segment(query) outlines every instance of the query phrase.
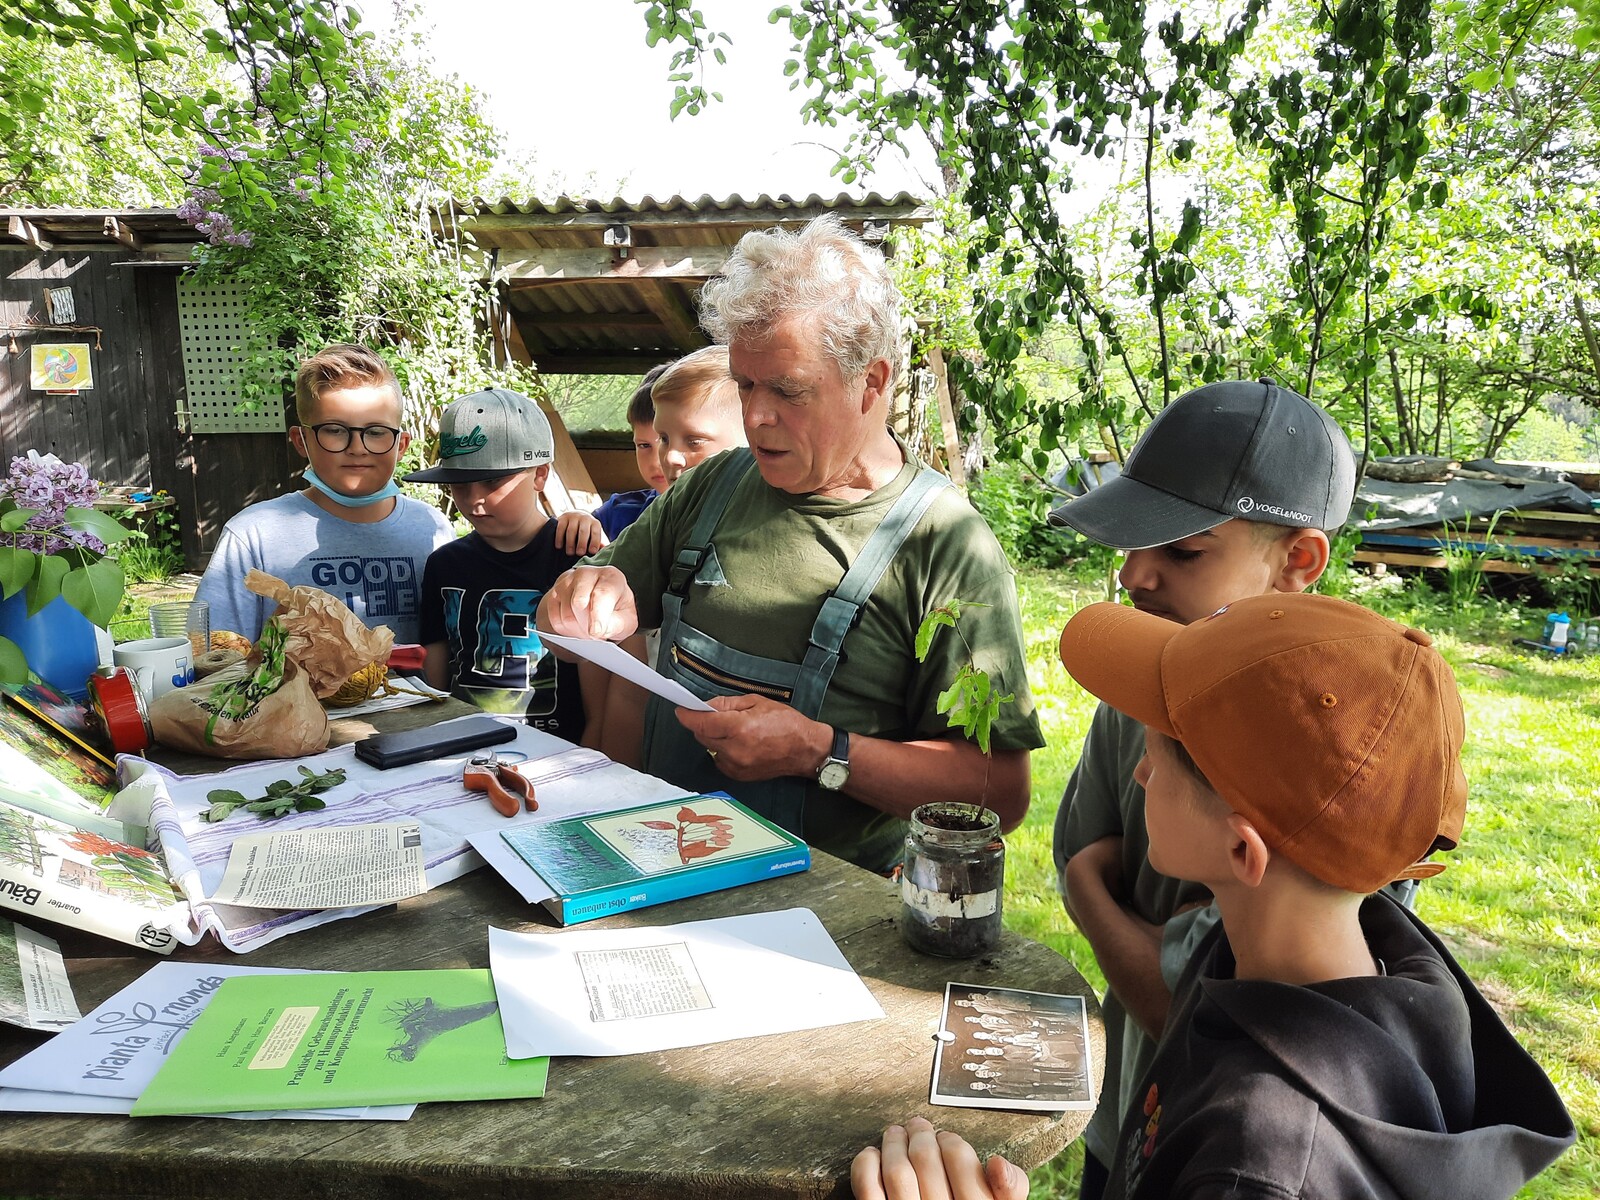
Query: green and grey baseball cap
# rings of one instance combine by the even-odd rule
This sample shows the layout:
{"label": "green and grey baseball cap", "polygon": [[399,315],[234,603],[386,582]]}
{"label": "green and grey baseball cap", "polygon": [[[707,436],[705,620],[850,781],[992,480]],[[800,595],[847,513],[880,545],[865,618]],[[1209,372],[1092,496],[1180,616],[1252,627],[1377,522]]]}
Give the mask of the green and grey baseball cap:
{"label": "green and grey baseball cap", "polygon": [[1056,507],[1049,515],[1050,524],[1070,527],[1099,543],[1123,550],[1145,549],[1178,541],[1236,518],[1286,526],[1332,530],[1344,525],[1354,498],[1356,472],[1353,452],[1341,428],[1323,408],[1291,390],[1266,381],[1226,381],[1202,386],[1181,396],[1156,416],[1130,453],[1120,476]]}
{"label": "green and grey baseball cap", "polygon": [[532,399],[511,390],[496,388],[476,392],[452,403],[439,414],[439,461],[436,466],[404,476],[406,482],[448,484],[478,482],[536,468],[554,461],[554,439],[548,419]]}

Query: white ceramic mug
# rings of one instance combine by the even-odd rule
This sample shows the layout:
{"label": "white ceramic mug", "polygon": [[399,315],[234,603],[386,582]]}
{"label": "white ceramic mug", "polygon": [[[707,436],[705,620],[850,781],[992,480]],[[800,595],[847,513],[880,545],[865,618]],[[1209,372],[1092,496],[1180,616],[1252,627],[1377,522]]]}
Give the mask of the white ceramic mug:
{"label": "white ceramic mug", "polygon": [[113,649],[113,660],[116,665],[126,667],[134,676],[147,702],[194,681],[193,652],[188,637],[163,637],[137,640],[119,644]]}

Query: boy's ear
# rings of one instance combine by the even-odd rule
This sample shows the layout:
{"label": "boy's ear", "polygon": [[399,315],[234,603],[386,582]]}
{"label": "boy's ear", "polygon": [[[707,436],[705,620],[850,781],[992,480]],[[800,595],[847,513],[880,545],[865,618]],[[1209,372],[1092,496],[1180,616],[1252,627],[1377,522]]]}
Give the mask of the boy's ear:
{"label": "boy's ear", "polygon": [[305,442],[306,428],[299,424],[295,424],[288,429],[288,438],[297,454],[309,462],[309,456]]}
{"label": "boy's ear", "polygon": [[532,473],[535,490],[542,492],[546,485],[551,469],[550,464],[541,464],[533,469]]}
{"label": "boy's ear", "polygon": [[1246,818],[1236,813],[1230,813],[1226,820],[1233,836],[1229,849],[1230,866],[1236,879],[1246,887],[1254,888],[1260,885],[1272,856],[1272,851],[1268,848],[1256,827]]}
{"label": "boy's ear", "polygon": [[1290,531],[1279,544],[1279,552],[1282,556],[1272,589],[1281,593],[1298,593],[1308,590],[1325,571],[1330,561],[1331,549],[1327,535],[1320,529],[1309,528]]}

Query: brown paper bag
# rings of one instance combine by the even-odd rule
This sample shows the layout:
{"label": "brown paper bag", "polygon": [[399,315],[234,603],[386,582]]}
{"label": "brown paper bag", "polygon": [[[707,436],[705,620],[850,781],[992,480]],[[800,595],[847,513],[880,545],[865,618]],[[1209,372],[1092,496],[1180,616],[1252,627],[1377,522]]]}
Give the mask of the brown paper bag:
{"label": "brown paper bag", "polygon": [[386,658],[393,642],[392,630],[368,630],[340,600],[318,589],[289,586],[268,574],[252,570],[246,578],[247,588],[279,603],[247,661],[216,673],[195,684],[165,694],[150,705],[149,715],[157,742],[203,755],[240,759],[291,758],[319,752],[327,747],[331,729],[319,697],[333,694],[350,675],[374,661]]}

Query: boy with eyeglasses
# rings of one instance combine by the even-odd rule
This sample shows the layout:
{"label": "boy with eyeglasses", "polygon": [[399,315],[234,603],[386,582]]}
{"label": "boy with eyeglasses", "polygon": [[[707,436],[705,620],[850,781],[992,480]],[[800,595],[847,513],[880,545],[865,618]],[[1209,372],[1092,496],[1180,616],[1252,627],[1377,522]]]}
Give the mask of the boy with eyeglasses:
{"label": "boy with eyeglasses", "polygon": [[296,424],[288,431],[291,444],[305,460],[305,489],[246,507],[226,523],[195,596],[209,603],[212,629],[237,631],[254,641],[274,605],[244,588],[247,571],[258,568],[294,586],[313,586],[340,598],[368,627],[389,626],[397,643],[418,643],[422,568],[429,554],[455,536],[441,511],[401,494],[392,475],[410,440],[403,428],[403,402],[394,372],[379,356],[362,346],[335,344],[302,361],[295,378]]}

